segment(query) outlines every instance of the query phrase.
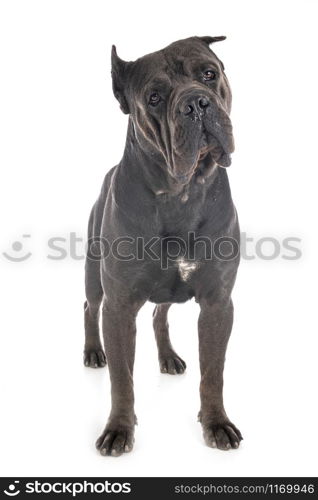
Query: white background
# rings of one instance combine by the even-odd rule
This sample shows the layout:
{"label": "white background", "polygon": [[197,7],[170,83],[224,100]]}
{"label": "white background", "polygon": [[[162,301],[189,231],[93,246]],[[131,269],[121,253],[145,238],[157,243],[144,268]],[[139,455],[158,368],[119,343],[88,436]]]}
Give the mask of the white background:
{"label": "white background", "polygon": [[[53,1],[2,1],[0,9],[0,42],[1,234],[0,279],[1,295],[1,475],[183,476],[317,475],[317,235],[316,203],[317,183],[317,1],[186,1]],[[301,238],[302,258],[298,261],[257,259],[242,262],[234,294],[236,316],[225,368],[225,402],[229,416],[242,431],[245,438],[240,449],[227,452],[209,449],[203,443],[200,426],[197,422],[199,376],[196,325],[198,310],[194,303],[173,306],[169,317],[173,342],[177,351],[189,365],[185,376],[160,375],[151,323],[152,305],[145,305],[138,318],[138,335],[135,371],[136,409],[139,420],[134,451],[120,458],[100,457],[93,444],[103,428],[109,411],[109,382],[107,369],[95,371],[82,367],[83,331],[83,261],[68,257],[60,262],[47,259],[47,239],[53,236],[67,237],[72,231],[84,237],[90,208],[98,194],[105,172],[119,161],[124,147],[126,120],[111,92],[110,49],[114,42],[122,59],[132,60],[176,40],[193,35],[227,35],[227,40],[213,47],[225,65],[232,87],[236,150],[229,176],[243,231],[255,238],[270,236],[280,241],[289,236]],[[31,250],[33,256],[21,263],[10,262],[1,252],[17,256]],[[25,243],[21,253],[9,247],[17,240]]]}

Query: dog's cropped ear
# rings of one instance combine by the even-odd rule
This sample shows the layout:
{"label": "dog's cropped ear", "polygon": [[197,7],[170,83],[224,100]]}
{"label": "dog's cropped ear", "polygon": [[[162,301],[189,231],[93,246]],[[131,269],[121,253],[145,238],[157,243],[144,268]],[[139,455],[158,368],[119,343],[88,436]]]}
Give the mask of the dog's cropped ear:
{"label": "dog's cropped ear", "polygon": [[209,45],[216,42],[222,41],[226,39],[226,36],[220,36],[212,37],[208,36],[204,36],[202,37],[198,37],[199,39]]}
{"label": "dog's cropped ear", "polygon": [[[217,42],[222,41],[226,39],[226,36],[218,36],[216,37],[204,36],[202,37],[197,37],[198,39],[209,46],[211,44]],[[223,62],[214,54],[217,58],[223,70],[225,69],[224,66]]]}
{"label": "dog's cropped ear", "polygon": [[118,56],[115,45],[113,45],[111,55],[111,66],[112,84],[113,92],[117,100],[119,101],[121,110],[126,114],[130,114],[129,106],[127,100],[125,96],[125,83],[127,75],[128,68],[133,63],[124,61]]}

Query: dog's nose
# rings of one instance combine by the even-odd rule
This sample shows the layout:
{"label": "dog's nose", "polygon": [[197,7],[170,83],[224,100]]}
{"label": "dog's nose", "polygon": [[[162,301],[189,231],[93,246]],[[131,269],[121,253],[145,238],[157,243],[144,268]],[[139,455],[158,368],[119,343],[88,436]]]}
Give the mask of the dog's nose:
{"label": "dog's nose", "polygon": [[180,110],[183,115],[195,120],[200,119],[205,113],[207,108],[210,104],[208,97],[202,96],[191,97],[187,98],[180,106]]}
{"label": "dog's nose", "polygon": [[209,101],[206,97],[202,96],[203,97],[200,97],[198,101],[198,106],[199,104],[200,109],[204,109],[208,107],[209,105]]}

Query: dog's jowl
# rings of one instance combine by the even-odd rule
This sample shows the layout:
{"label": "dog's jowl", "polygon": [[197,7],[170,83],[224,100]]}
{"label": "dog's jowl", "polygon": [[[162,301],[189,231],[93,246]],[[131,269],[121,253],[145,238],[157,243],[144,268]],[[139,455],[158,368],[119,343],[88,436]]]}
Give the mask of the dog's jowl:
{"label": "dog's jowl", "polygon": [[[164,49],[129,63],[119,58],[114,46],[112,52],[112,72],[113,90],[123,112],[129,115],[126,143],[121,162],[107,173],[100,194],[91,212],[88,233],[89,242],[86,263],[85,341],[84,362],[87,367],[102,367],[108,364],[111,382],[111,411],[105,428],[96,444],[101,454],[117,456],[132,449],[136,419],[134,408],[133,372],[136,338],[136,314],[147,300],[155,303],[153,322],[161,372],[173,375],[183,373],[187,366],[174,350],[169,337],[167,316],[170,305],[194,298],[200,307],[198,326],[201,379],[200,386],[201,407],[199,417],[207,445],[224,450],[238,447],[243,436],[229,419],[223,405],[223,370],[226,350],[233,322],[233,307],[231,295],[239,262],[239,230],[237,214],[232,201],[226,169],[230,165],[234,144],[230,118],[231,92],[223,64],[211,49],[210,45],[226,37],[191,37],[174,43]],[[103,345],[99,333],[100,308],[102,313]]]}

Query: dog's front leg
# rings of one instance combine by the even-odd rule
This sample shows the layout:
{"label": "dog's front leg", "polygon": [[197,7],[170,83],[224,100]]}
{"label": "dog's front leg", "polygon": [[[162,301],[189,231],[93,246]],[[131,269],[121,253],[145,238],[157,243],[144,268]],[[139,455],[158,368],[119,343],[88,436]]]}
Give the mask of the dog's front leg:
{"label": "dog's front leg", "polygon": [[137,313],[142,304],[133,302],[113,300],[105,300],[103,306],[103,331],[105,350],[106,350],[111,383],[111,412],[106,426],[102,434],[96,442],[96,446],[102,455],[120,456],[123,452],[128,452],[132,450],[134,439],[134,428],[136,420],[134,409],[133,370],[135,351],[136,329],[135,321]]}
{"label": "dog's front leg", "polygon": [[223,370],[227,345],[231,332],[233,320],[233,305],[231,299],[222,299],[218,301],[201,300],[200,304],[201,310],[198,323],[199,335],[199,345],[201,380],[200,386],[201,408],[199,415],[199,419],[202,425],[204,438],[208,446],[215,447],[225,450],[232,448],[237,448],[242,438],[240,431],[229,420],[224,409],[223,402]]}

